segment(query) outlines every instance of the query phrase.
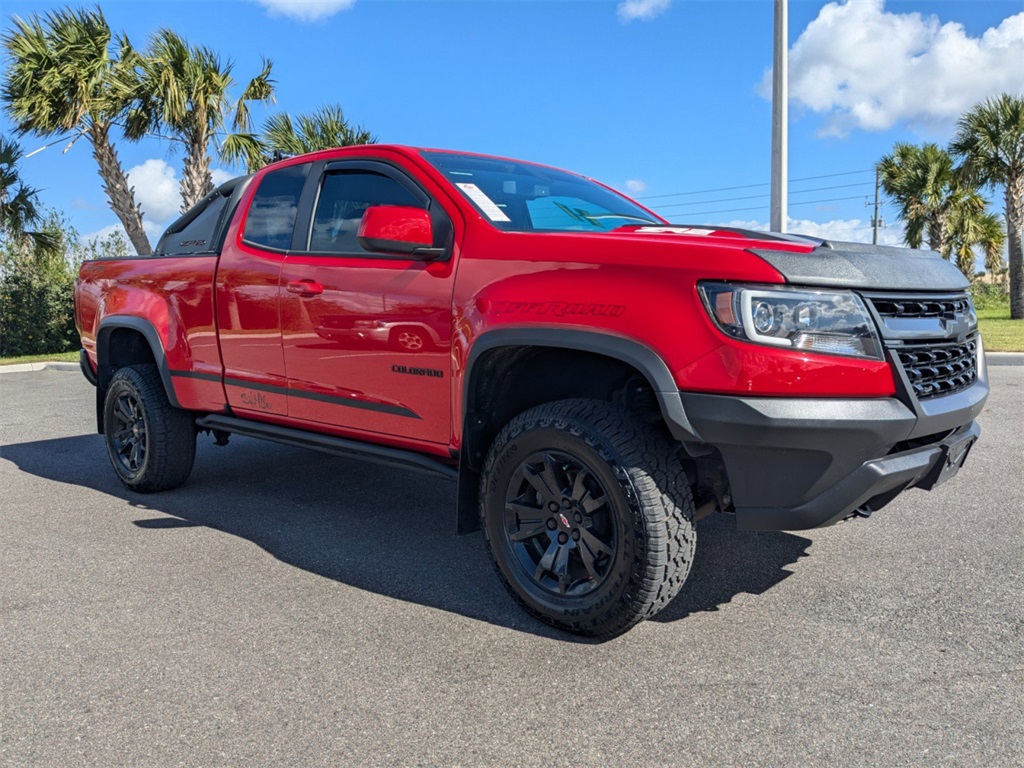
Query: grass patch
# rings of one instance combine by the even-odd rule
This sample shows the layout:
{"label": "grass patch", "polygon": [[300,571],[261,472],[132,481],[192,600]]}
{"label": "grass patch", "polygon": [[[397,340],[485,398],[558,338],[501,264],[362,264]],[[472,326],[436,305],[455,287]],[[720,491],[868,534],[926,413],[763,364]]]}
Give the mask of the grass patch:
{"label": "grass patch", "polygon": [[1024,320],[1011,320],[1009,316],[1009,304],[999,306],[990,306],[977,310],[979,321],[979,328],[983,338],[985,350],[989,352],[1024,352]]}
{"label": "grass patch", "polygon": [[0,357],[0,366],[16,364],[42,362],[78,362],[79,358],[79,350],[66,352],[14,357]]}

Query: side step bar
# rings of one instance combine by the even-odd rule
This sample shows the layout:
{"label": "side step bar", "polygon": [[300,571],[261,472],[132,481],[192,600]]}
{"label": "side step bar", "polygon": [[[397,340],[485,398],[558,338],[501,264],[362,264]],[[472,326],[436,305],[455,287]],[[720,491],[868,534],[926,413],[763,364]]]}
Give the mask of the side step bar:
{"label": "side step bar", "polygon": [[217,414],[211,414],[196,419],[196,423],[200,428],[227,432],[271,441],[296,447],[311,449],[323,452],[441,476],[451,480],[458,480],[457,469],[418,453],[326,435]]}

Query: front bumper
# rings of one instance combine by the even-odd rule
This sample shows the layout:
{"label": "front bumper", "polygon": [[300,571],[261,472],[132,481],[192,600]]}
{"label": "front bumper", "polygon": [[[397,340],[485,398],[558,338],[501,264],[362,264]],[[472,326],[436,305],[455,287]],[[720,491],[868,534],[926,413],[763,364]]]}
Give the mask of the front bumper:
{"label": "front bumper", "polygon": [[869,512],[879,509],[907,488],[932,488],[956,474],[981,431],[975,421],[989,393],[984,370],[976,383],[962,392],[919,402],[915,399],[818,399],[750,398],[689,393],[681,393],[681,404],[693,433],[703,442],[718,448],[724,462],[739,528],[749,530],[798,530],[830,525],[858,511]]}

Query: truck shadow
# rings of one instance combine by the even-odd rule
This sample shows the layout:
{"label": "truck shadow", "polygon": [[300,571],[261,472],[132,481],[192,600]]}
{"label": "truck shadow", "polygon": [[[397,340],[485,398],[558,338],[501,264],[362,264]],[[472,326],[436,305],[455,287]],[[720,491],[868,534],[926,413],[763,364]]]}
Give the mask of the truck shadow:
{"label": "truck shadow", "polygon": [[[455,485],[445,480],[238,437],[224,450],[201,438],[193,475],[185,486],[172,492],[144,495],[128,491],[117,480],[107,460],[101,436],[81,435],[3,446],[2,457],[26,472],[48,480],[86,488],[122,499],[142,513],[131,523],[156,535],[172,535],[177,528],[203,526],[247,539],[284,563],[363,590],[459,614],[516,630],[564,640],[580,639],[545,626],[525,615],[504,591],[489,562],[480,533],[461,537],[454,534]],[[762,594],[792,574],[787,568],[806,554],[811,540],[785,533],[740,533],[725,516],[715,516],[698,524],[699,546],[690,579],[680,594],[654,621],[673,622],[699,612],[714,611],[740,593]],[[40,510],[39,514],[56,514],[55,510]]]}

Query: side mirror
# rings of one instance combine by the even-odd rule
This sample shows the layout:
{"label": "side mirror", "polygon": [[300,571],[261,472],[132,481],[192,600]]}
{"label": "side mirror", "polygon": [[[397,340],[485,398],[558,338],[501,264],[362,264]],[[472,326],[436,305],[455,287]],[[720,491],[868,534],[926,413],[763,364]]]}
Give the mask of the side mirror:
{"label": "side mirror", "polygon": [[444,254],[444,249],[433,248],[434,238],[432,221],[428,211],[414,207],[377,205],[367,208],[362,217],[357,236],[360,245],[367,251],[403,254],[409,254],[412,258],[425,259],[438,258]]}

